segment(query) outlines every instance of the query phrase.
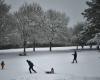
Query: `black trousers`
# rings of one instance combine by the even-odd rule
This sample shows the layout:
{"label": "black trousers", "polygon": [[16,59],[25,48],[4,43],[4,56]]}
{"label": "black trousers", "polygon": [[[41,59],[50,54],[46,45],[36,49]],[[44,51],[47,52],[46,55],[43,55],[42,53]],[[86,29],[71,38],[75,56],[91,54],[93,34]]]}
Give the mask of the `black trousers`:
{"label": "black trousers", "polygon": [[37,73],[33,68],[33,66],[30,66],[29,68],[29,72],[32,73],[31,71],[35,71],[33,72]]}
{"label": "black trousers", "polygon": [[75,60],[77,64],[77,58],[74,58],[72,63],[74,63]]}
{"label": "black trousers", "polygon": [[1,65],[2,69],[4,69],[4,65]]}

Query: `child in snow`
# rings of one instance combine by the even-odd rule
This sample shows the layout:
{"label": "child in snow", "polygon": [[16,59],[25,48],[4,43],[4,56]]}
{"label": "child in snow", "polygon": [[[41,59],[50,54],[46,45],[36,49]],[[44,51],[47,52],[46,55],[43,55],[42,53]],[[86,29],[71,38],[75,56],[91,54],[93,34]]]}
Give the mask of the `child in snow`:
{"label": "child in snow", "polygon": [[75,49],[74,54],[71,54],[75,57],[74,58],[72,63],[74,63],[75,60],[77,64],[77,53]]}
{"label": "child in snow", "polygon": [[32,70],[36,73],[37,73],[33,68],[34,65],[31,61],[27,60],[25,61],[27,62],[29,66],[29,70],[30,74],[32,73],[31,70]]}
{"label": "child in snow", "polygon": [[5,64],[3,60],[1,63],[2,71],[4,68],[4,66]]}
{"label": "child in snow", "polygon": [[46,71],[47,74],[54,74],[54,68],[51,68],[51,71]]}

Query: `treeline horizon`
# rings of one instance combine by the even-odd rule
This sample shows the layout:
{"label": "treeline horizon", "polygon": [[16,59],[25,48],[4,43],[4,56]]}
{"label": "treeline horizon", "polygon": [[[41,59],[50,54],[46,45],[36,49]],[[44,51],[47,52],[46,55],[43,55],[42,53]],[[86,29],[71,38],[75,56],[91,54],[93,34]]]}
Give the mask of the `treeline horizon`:
{"label": "treeline horizon", "polygon": [[[98,37],[99,39],[99,36],[100,28],[98,27],[100,24],[99,25],[100,19],[96,16],[99,16],[99,10],[98,13],[94,12],[91,12],[95,10],[95,5],[100,11],[100,6],[98,6],[100,3],[98,0],[94,1],[87,1],[86,4],[87,4],[89,8],[85,9],[82,13],[82,14],[86,19],[86,21],[85,22],[81,22],[75,23],[77,24],[72,27],[68,27],[69,20],[70,18],[63,12],[58,11],[50,9],[46,11],[39,5],[41,4],[34,3],[28,4],[26,3],[21,6],[18,11],[16,11],[12,13],[9,12],[11,8],[11,5],[6,4],[4,0],[0,0],[0,49],[20,48],[24,47],[24,53],[26,47],[33,47],[34,52],[35,51],[35,47],[50,47],[50,52],[52,49],[52,47],[65,46],[80,46],[84,47],[86,45],[90,45],[90,47],[95,44],[99,44]],[[93,16],[92,16],[93,14],[97,14]]]}

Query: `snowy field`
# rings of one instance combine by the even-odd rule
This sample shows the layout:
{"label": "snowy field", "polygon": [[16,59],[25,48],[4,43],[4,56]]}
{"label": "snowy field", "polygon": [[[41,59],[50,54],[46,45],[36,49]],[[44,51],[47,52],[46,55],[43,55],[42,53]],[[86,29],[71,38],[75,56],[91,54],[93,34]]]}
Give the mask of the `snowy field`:
{"label": "snowy field", "polygon": [[[0,63],[3,59],[4,60],[6,65],[4,70],[0,70],[0,80],[100,80],[100,52],[95,50],[79,50],[78,53],[78,63],[74,63],[74,64],[71,63],[73,58],[72,53],[73,55],[73,51],[69,49],[74,49],[77,47],[63,47],[61,48],[53,48],[53,51],[51,52],[47,51],[50,49],[48,48],[38,48],[37,47],[36,52],[32,52],[32,49],[30,48],[27,49],[27,56],[19,56],[17,55],[23,51],[23,49],[14,49],[4,50],[0,50]],[[27,59],[31,60],[35,65],[34,68],[37,72],[38,73],[34,73],[34,71],[31,75],[28,70],[28,64],[26,62]],[[45,70],[46,71],[50,70],[51,67],[53,67],[55,71],[55,74],[45,74]]]}

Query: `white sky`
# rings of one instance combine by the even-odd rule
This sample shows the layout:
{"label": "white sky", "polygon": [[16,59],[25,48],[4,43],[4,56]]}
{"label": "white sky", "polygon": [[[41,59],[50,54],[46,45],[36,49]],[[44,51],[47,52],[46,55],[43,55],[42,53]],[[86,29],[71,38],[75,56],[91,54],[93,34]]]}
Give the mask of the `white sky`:
{"label": "white sky", "polygon": [[39,3],[42,7],[42,8],[46,10],[51,9],[56,10],[61,12],[65,12],[67,16],[69,16],[70,19],[69,24],[68,26],[71,27],[77,23],[78,22],[80,22],[84,20],[84,18],[81,14],[84,10],[86,7],[87,9],[86,2],[87,1],[89,0],[5,0],[7,4],[10,4],[12,8],[11,9],[12,12],[18,10],[20,6],[26,2],[31,3],[34,1],[34,2]]}

